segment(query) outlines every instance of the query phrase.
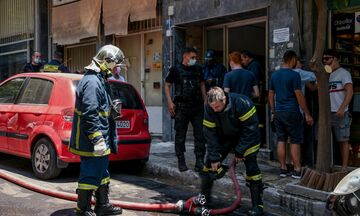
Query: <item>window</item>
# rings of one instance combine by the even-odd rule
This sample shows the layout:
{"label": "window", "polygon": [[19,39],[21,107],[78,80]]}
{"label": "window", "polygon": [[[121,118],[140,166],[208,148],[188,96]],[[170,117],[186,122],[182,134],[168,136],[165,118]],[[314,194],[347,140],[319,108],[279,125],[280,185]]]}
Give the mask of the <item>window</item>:
{"label": "window", "polygon": [[114,97],[114,99],[120,99],[122,102],[122,108],[125,109],[143,109],[143,106],[140,99],[135,90],[131,85],[120,83],[114,82],[110,82],[111,89]]}
{"label": "window", "polygon": [[20,91],[21,87],[25,80],[25,78],[16,78],[12,80],[11,80],[0,86],[0,103],[13,103],[17,96]]}
{"label": "window", "polygon": [[48,80],[36,78],[31,78],[26,87],[22,95],[21,95],[19,99],[19,103],[36,104],[48,104],[51,95],[53,84],[53,82]]}

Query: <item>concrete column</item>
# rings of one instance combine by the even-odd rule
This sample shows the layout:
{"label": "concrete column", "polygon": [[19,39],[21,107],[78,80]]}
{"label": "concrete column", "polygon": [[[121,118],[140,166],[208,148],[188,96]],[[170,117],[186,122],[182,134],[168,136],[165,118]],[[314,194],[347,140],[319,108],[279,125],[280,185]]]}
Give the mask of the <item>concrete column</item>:
{"label": "concrete column", "polygon": [[40,19],[41,21],[40,6],[40,0],[34,0],[34,50],[36,51],[40,51],[41,49],[41,24]]}

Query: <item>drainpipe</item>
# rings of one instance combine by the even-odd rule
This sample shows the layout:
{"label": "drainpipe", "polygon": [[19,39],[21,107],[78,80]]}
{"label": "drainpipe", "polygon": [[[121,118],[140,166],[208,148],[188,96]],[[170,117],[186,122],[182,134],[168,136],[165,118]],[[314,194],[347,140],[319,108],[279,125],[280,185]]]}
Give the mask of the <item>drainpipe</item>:
{"label": "drainpipe", "polygon": [[38,51],[39,52],[41,51],[41,47],[40,36],[41,35],[40,28],[41,30],[40,21],[40,4],[39,0],[34,0],[34,51]]}

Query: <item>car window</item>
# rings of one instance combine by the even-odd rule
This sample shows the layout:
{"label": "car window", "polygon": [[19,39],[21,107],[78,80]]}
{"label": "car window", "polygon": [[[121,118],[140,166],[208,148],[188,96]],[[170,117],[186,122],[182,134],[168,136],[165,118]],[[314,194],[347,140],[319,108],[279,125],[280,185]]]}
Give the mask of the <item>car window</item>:
{"label": "car window", "polygon": [[135,89],[130,85],[116,82],[110,82],[110,84],[114,99],[120,99],[122,102],[122,108],[125,109],[143,109],[143,104],[142,106],[141,100],[137,94]]}
{"label": "car window", "polygon": [[42,79],[36,78],[31,78],[22,94],[19,99],[19,103],[38,104],[48,104],[53,86],[53,82],[49,80]]}
{"label": "car window", "polygon": [[20,91],[21,87],[25,80],[25,78],[16,78],[7,82],[1,86],[0,87],[0,103],[13,103],[17,96]]}

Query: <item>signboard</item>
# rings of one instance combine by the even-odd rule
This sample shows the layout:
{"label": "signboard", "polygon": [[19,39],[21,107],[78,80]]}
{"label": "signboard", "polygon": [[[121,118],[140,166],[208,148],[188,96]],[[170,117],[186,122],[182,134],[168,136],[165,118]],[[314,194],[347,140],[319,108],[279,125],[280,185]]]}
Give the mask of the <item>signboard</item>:
{"label": "signboard", "polygon": [[360,33],[360,12],[356,12],[355,15],[355,33]]}
{"label": "signboard", "polygon": [[275,29],[273,32],[273,42],[276,43],[288,42],[290,39],[290,37],[289,28],[282,28],[280,29]]}
{"label": "signboard", "polygon": [[332,26],[333,32],[335,35],[344,34],[352,34],[354,33],[354,29],[355,23],[354,24],[355,17],[354,13],[341,13],[337,14],[334,14],[332,18]]}

